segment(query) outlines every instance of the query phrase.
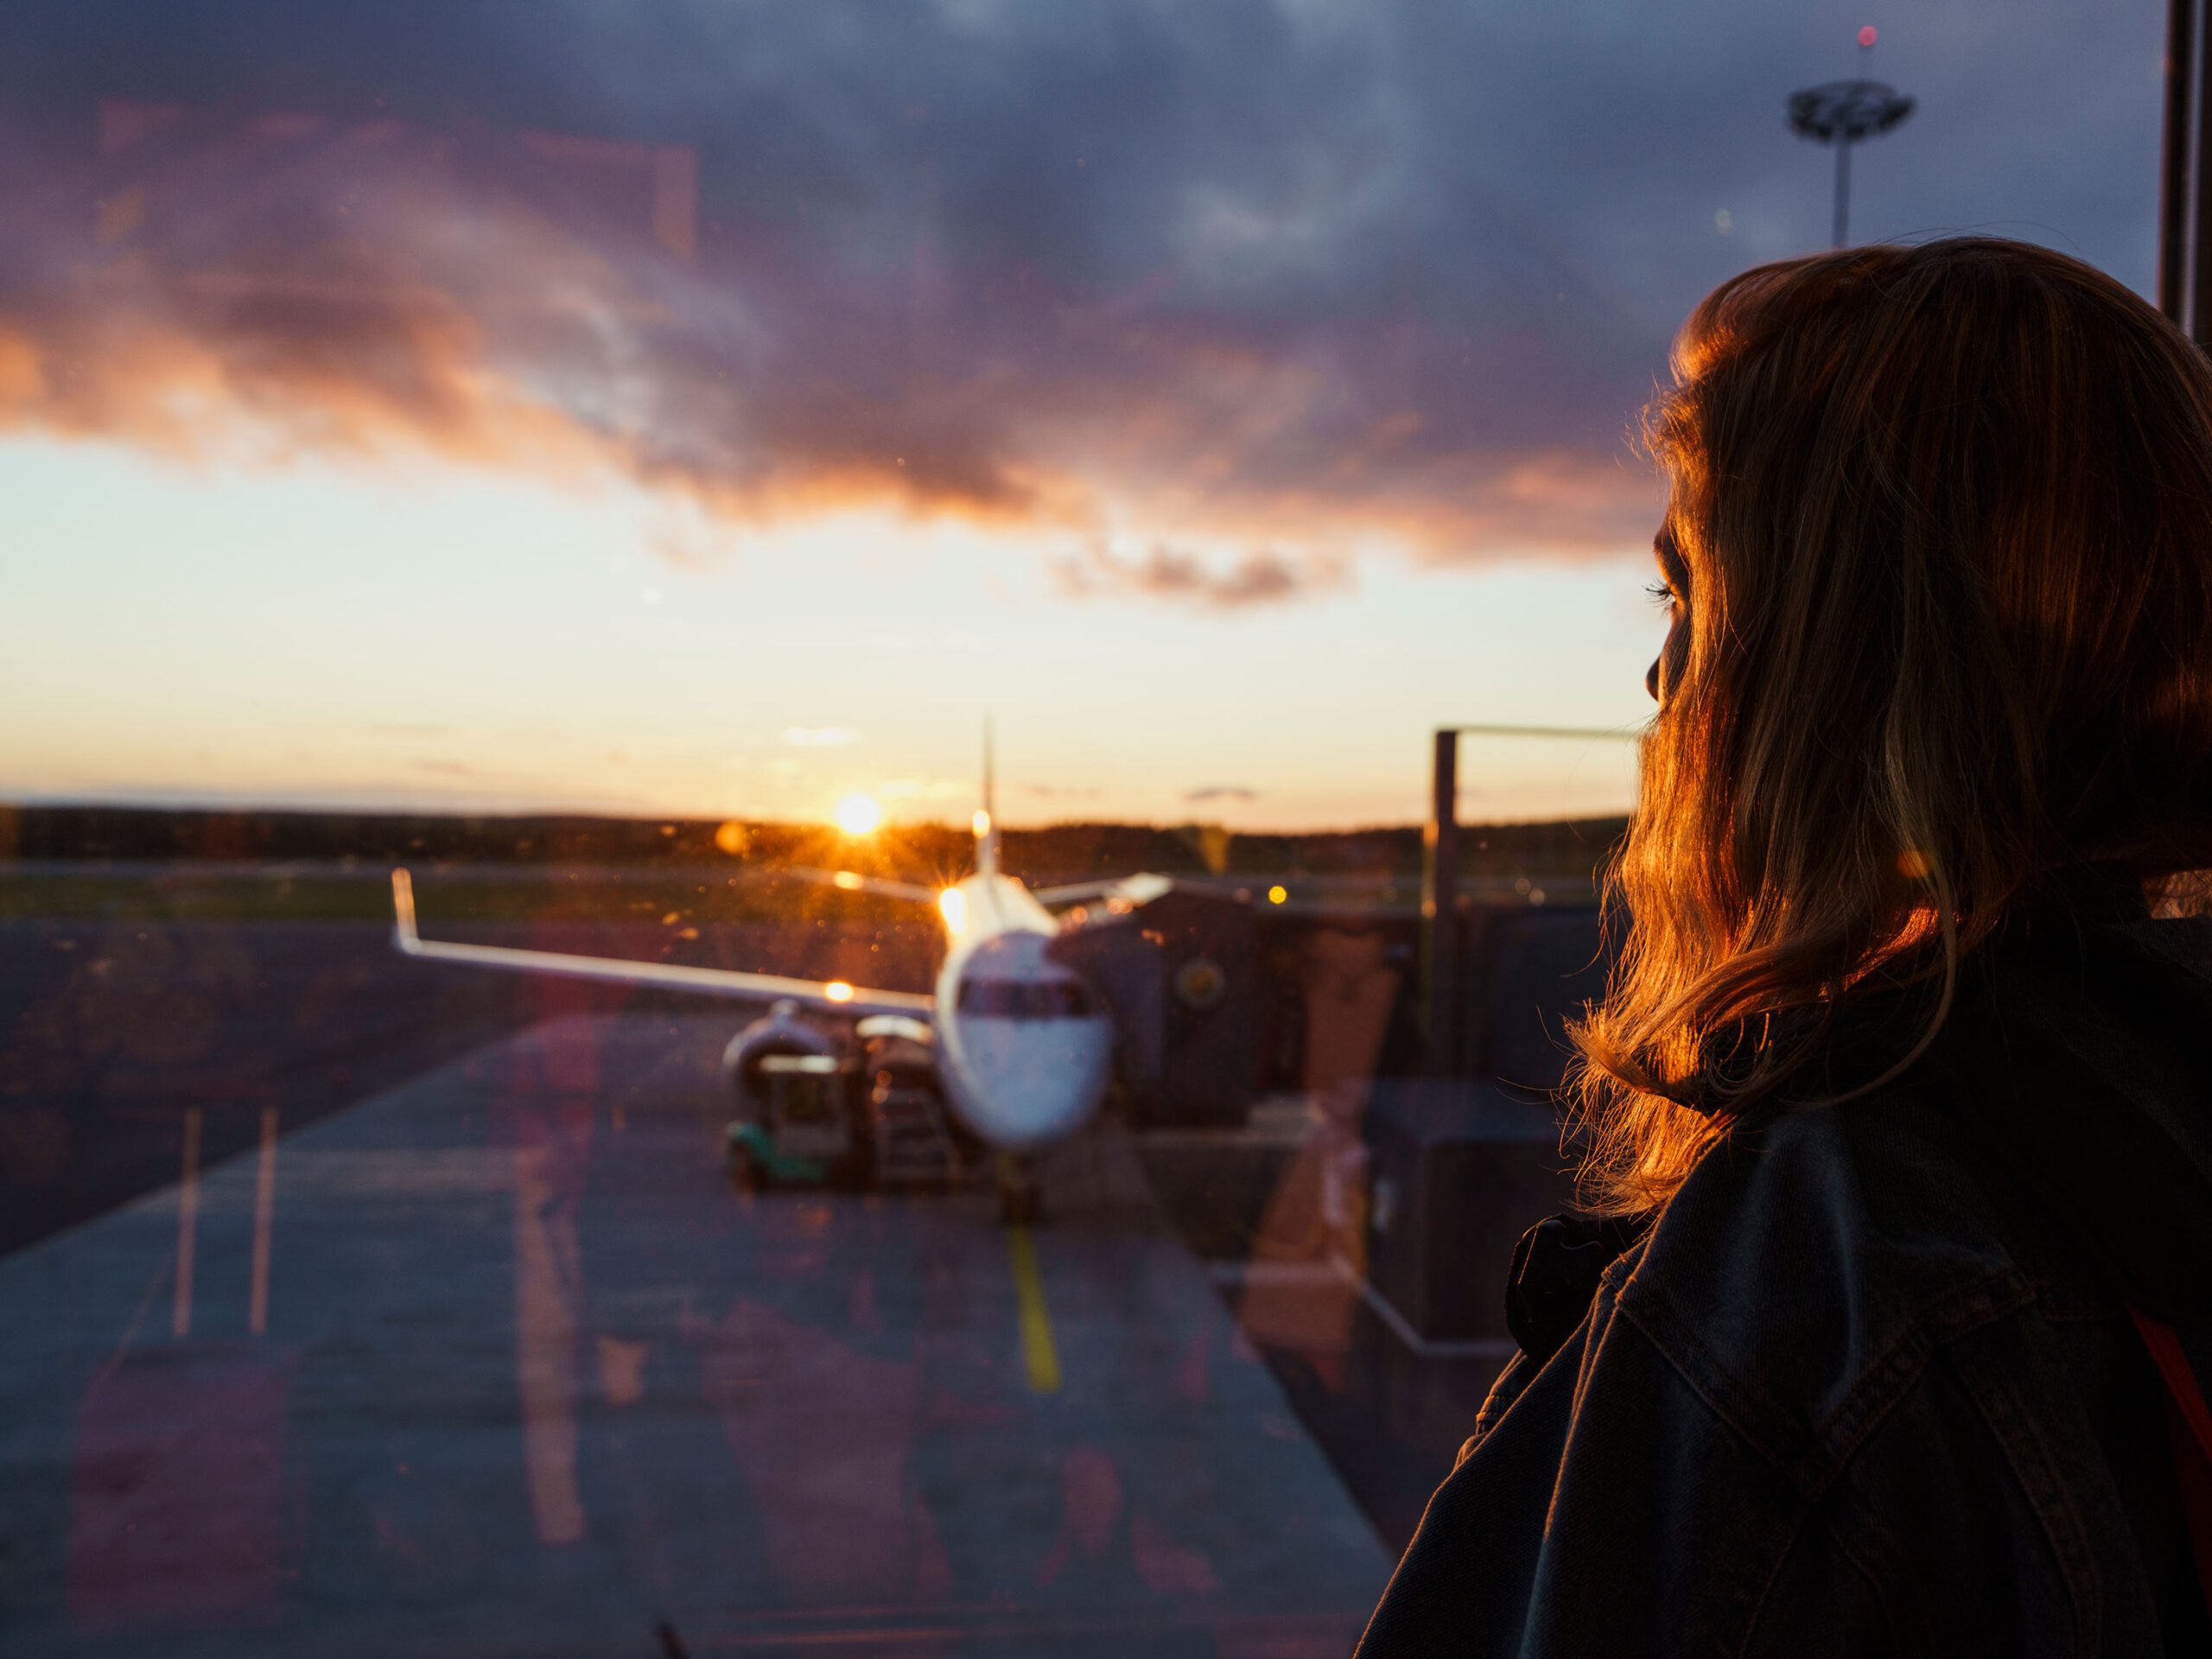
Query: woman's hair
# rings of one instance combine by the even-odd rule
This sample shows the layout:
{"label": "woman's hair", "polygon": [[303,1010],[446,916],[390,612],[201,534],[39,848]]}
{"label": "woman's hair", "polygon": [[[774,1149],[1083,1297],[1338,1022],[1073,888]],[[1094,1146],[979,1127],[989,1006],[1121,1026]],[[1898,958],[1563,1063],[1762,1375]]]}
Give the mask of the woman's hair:
{"label": "woman's hair", "polygon": [[[1608,876],[1607,906],[1625,917],[1624,947],[1606,996],[1578,1029],[1577,1091],[1592,1147],[1585,1177],[1602,1208],[1637,1208],[1665,1198],[1706,1148],[1747,1110],[1856,1093],[1901,1071],[1932,1041],[1948,1011],[1961,957],[2063,870],[2114,863],[2151,881],[2212,865],[2212,365],[2184,335],[2126,287],[2076,260],[2029,245],[1980,238],[1841,251],[1755,268],[1722,284],[1692,313],[1674,349],[1675,385],[1646,412],[1645,441],[1671,485],[1661,546],[1687,582],[1688,643],[1642,747],[1640,807]],[[1881,1074],[1838,1079],[1831,1064],[1845,1016],[1878,1007],[1893,1025]]]}

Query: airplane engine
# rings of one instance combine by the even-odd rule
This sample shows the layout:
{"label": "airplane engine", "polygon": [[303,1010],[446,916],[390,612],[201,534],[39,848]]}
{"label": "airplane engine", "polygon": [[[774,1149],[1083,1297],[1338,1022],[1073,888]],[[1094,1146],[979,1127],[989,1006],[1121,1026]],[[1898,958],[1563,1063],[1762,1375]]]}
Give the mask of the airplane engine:
{"label": "airplane engine", "polygon": [[738,1103],[741,1117],[758,1122],[764,1114],[766,1094],[762,1084],[761,1064],[776,1056],[836,1058],[839,1046],[829,1033],[806,1021],[800,1014],[797,1002],[779,1001],[765,1017],[741,1030],[728,1045],[723,1058],[723,1072]]}

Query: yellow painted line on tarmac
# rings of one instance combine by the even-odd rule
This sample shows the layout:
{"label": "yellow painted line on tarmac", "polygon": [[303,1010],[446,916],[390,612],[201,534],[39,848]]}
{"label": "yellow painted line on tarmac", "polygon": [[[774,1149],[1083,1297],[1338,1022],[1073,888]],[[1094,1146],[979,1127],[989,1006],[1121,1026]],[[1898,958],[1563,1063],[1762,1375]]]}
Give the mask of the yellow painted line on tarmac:
{"label": "yellow painted line on tarmac", "polygon": [[1039,1395],[1058,1392],[1061,1381],[1060,1370],[1033,1238],[1027,1228],[1017,1226],[1007,1229],[1010,1256],[1017,1294],[1023,1355],[1030,1386]]}

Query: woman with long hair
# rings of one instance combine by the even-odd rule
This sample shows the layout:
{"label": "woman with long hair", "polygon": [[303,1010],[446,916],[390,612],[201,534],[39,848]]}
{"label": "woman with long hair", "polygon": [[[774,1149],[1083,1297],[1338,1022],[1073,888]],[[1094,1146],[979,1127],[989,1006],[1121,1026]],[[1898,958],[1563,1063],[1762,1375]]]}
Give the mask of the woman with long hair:
{"label": "woman with long hair", "polygon": [[1510,1300],[1522,1350],[1499,1379],[1370,1624],[1362,1654],[2212,1653],[2212,1427],[2201,1388],[2212,1367],[2212,924],[2188,915],[2212,855],[2212,365],[2186,336],[2120,283],[2062,254],[2000,239],[1966,238],[1829,253],[1746,271],[1696,308],[1644,431],[1670,489],[1655,550],[1672,627],[1647,680],[1659,709],[1643,742],[1640,806],[1609,879],[1624,943],[1606,996],[1578,1029],[1577,1106],[1591,1213],[1548,1222],[1524,1240]]}

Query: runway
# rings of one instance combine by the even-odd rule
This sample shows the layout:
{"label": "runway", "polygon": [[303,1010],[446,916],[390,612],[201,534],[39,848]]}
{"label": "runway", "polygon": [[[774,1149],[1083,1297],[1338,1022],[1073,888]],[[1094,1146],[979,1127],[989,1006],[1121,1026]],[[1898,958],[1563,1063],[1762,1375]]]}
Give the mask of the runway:
{"label": "runway", "polygon": [[738,1196],[720,1178],[718,1055],[728,1015],[637,1012],[569,1015],[496,1040],[319,1121],[189,1170],[190,1123],[173,1182],[0,1261],[0,1325],[15,1337],[0,1376],[0,1630],[10,1654],[647,1654],[738,1652],[1337,1655],[1347,1650],[1389,1574],[1389,1557],[1210,1285],[1205,1268],[1163,1225],[1127,1147],[1108,1138],[1072,1147],[1049,1173],[1050,1226],[1009,1235],[985,1194]]}

